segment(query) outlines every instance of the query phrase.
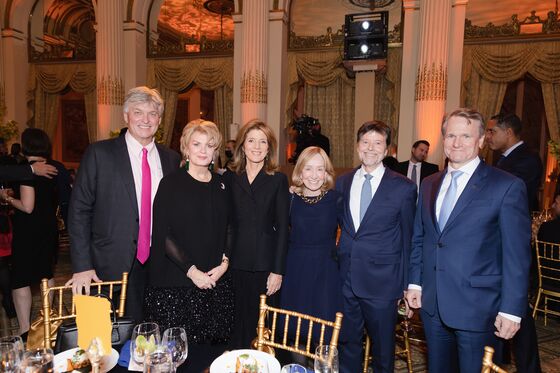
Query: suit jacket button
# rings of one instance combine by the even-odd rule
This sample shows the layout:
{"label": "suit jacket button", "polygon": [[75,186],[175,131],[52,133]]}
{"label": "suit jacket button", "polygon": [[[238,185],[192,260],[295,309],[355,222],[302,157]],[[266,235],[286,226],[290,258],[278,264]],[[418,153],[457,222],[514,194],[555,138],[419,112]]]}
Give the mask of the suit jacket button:
{"label": "suit jacket button", "polygon": [[139,218],[136,218],[136,222],[138,223],[139,222]]}
{"label": "suit jacket button", "polygon": [[441,248],[444,246],[443,243],[438,243],[438,247]]}
{"label": "suit jacket button", "polygon": [[137,243],[137,240],[135,239],[134,238],[133,242],[136,246]]}

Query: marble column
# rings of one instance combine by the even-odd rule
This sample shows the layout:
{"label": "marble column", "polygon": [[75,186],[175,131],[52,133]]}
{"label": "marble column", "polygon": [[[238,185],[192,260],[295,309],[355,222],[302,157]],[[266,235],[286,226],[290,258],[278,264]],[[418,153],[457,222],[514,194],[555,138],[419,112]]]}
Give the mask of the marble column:
{"label": "marble column", "polygon": [[464,31],[466,8],[468,0],[452,0],[451,21],[449,36],[448,72],[447,93],[447,98],[445,111],[450,112],[461,106],[460,98],[462,82],[462,63],[463,57]]}
{"label": "marble column", "polygon": [[415,103],[415,90],[419,39],[420,29],[420,0],[403,0],[404,20],[402,55],[401,89],[400,98],[398,137],[397,156],[399,160],[404,160],[410,158],[410,150],[414,141]]}
{"label": "marble column", "polygon": [[97,140],[108,138],[111,130],[117,130],[125,125],[123,120],[122,107],[124,99],[124,39],[123,24],[126,4],[126,0],[98,0],[96,10],[96,48],[97,90],[98,117],[97,132]]}
{"label": "marble column", "polygon": [[286,87],[287,65],[288,25],[288,20],[286,10],[279,9],[269,11],[268,59],[274,62],[269,65],[268,72],[268,85],[266,115],[267,114],[266,122],[273,130],[278,140],[278,161],[282,164],[286,164],[286,148],[288,141],[285,125]]}
{"label": "marble column", "polygon": [[238,126],[242,125],[241,104],[241,84],[243,53],[243,17],[242,13],[232,14],[234,25],[234,53],[233,57],[234,61],[233,70],[233,93],[232,97],[233,101],[233,122],[239,125],[236,127],[230,127],[229,137],[234,139],[237,134]]}
{"label": "marble column", "polygon": [[451,0],[422,0],[420,8],[420,19],[421,25],[415,98],[416,104],[414,135],[414,140],[425,139],[431,143],[428,160],[439,165],[443,165],[444,158],[442,145],[441,126],[441,121],[444,114],[447,96],[448,61],[451,13]]}
{"label": "marble column", "polygon": [[268,57],[268,48],[267,44],[268,40],[268,10],[269,2],[261,0],[245,0],[243,3],[243,22],[242,45],[241,78],[240,91],[241,113],[241,122],[243,124],[252,119],[267,120]]}
{"label": "marble column", "polygon": [[125,92],[132,88],[143,85],[146,85],[147,58],[146,57],[146,27],[140,22],[133,20],[129,20],[124,23],[124,50],[123,57],[126,68],[124,72],[124,90]]}
{"label": "marble column", "polygon": [[9,51],[9,53],[0,53],[2,64],[3,73],[2,84],[5,109],[6,109],[4,121],[13,120],[17,121],[20,134],[27,126],[28,115],[27,100],[27,84],[29,73],[27,35],[22,32],[12,28],[7,28],[2,30],[2,51]]}

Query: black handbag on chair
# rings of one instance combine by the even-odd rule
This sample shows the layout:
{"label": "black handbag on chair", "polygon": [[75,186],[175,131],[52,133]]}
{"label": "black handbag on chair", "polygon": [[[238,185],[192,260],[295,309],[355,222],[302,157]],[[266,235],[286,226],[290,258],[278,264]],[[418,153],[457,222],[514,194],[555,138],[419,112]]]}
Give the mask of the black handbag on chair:
{"label": "black handbag on chair", "polygon": [[[106,295],[101,293],[94,295],[108,299],[111,305],[112,315],[112,326],[111,341],[112,347],[118,349],[124,345],[131,337],[136,322],[131,317],[117,317],[112,300]],[[78,346],[78,329],[75,321],[73,322],[63,324],[59,327],[54,348],[54,354],[74,348]]]}

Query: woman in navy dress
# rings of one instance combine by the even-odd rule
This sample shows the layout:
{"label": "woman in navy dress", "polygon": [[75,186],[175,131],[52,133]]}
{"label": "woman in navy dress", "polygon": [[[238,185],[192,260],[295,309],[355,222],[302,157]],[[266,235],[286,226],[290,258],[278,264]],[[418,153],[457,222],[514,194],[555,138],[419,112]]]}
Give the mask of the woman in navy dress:
{"label": "woman in navy dress", "polygon": [[[290,209],[290,222],[291,226],[285,274],[281,294],[281,304],[282,308],[300,312],[331,321],[335,319],[335,313],[342,310],[341,288],[336,257],[336,236],[338,224],[337,220],[338,210],[341,205],[341,196],[334,189],[334,171],[331,161],[324,151],[318,147],[307,147],[299,157],[292,174],[293,192]],[[290,333],[293,338],[296,323],[290,323]],[[306,338],[307,325],[302,325],[302,338]]]}

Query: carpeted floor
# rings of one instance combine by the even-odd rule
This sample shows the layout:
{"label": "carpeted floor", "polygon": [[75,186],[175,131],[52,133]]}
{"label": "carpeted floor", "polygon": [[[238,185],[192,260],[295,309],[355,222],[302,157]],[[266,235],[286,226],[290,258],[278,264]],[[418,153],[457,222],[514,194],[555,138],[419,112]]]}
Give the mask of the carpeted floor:
{"label": "carpeted floor", "polygon": [[[541,363],[543,372],[548,373],[560,373],[560,319],[553,317],[549,317],[546,328],[544,325],[543,318],[539,317],[536,322],[539,344]],[[68,249],[68,240],[67,236],[62,236],[60,243],[60,249],[58,261],[55,272],[55,283],[58,285],[63,284],[71,275],[70,259]],[[413,367],[414,372],[427,372],[426,357],[426,348],[423,342],[417,342],[413,341],[411,344]],[[17,332],[17,319],[7,319],[2,309],[0,313],[0,335],[10,335]],[[32,320],[38,315],[40,307],[39,287],[33,289],[33,301]],[[410,338],[417,339],[422,339],[421,325],[417,322],[413,324],[413,331]],[[406,361],[397,358],[395,364],[395,372],[407,372]],[[510,372],[515,372],[515,366],[506,366],[505,368]]]}

